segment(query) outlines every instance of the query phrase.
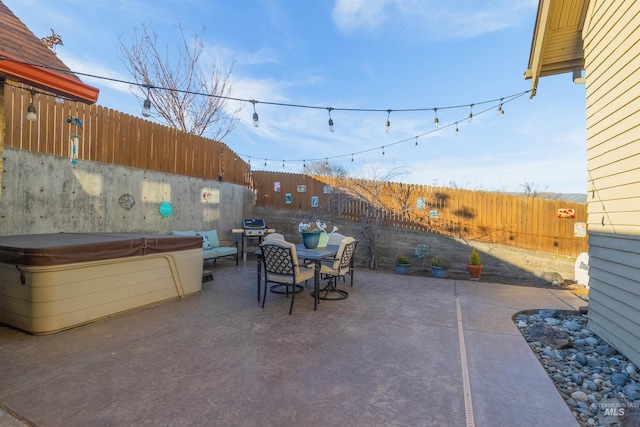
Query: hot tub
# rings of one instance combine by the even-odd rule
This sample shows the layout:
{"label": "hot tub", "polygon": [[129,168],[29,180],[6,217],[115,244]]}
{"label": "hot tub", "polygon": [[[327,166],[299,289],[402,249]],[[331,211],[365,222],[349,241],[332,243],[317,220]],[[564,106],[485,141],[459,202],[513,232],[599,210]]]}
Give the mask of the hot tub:
{"label": "hot tub", "polygon": [[0,236],[0,322],[34,334],[45,334],[60,331],[154,303],[199,292],[201,288],[203,257],[201,237],[197,237],[128,233],[58,233],[10,236]]}

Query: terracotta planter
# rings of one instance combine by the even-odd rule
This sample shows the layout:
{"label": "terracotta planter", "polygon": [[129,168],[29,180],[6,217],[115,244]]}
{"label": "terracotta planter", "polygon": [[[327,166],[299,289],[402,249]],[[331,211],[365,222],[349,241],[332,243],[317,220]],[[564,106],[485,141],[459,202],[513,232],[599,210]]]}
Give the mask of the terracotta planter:
{"label": "terracotta planter", "polygon": [[478,280],[481,278],[482,264],[476,265],[471,264],[467,264],[467,268],[469,273],[469,276],[470,280]]}

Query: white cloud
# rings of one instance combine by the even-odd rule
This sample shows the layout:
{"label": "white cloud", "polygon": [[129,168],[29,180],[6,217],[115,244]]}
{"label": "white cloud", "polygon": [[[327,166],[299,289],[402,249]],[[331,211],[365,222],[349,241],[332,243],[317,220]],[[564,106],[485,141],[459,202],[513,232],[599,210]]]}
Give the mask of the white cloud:
{"label": "white cloud", "polygon": [[335,24],[341,31],[352,32],[360,30],[370,30],[379,28],[385,19],[384,9],[386,5],[394,0],[337,0],[332,15]]}
{"label": "white cloud", "polygon": [[347,34],[375,34],[378,30],[383,31],[386,36],[392,31],[413,38],[421,37],[427,41],[474,36],[515,26],[535,13],[537,0],[504,0],[482,1],[454,0],[445,1],[435,0],[336,0],[332,15],[334,23],[340,32]]}

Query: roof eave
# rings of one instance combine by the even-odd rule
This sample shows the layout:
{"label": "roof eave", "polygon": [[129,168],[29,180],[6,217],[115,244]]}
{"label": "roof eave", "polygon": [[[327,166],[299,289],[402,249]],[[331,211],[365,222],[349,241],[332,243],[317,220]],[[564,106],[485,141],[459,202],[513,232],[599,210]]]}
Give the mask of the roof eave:
{"label": "roof eave", "polygon": [[550,15],[551,3],[549,0],[539,0],[538,8],[531,48],[529,61],[527,70],[525,71],[524,78],[532,80],[531,89],[532,91],[531,96],[535,96],[536,91],[542,65],[542,57],[546,33]]}
{"label": "roof eave", "polygon": [[69,77],[59,72],[40,67],[30,64],[26,64],[15,58],[10,55],[0,52],[0,75],[67,98],[87,104],[93,104],[97,101],[99,93],[99,89],[85,84],[78,80]]}
{"label": "roof eave", "polygon": [[[540,77],[573,72],[575,77],[584,67],[584,56],[582,34],[589,6],[589,0],[539,0],[536,21],[533,35],[528,67],[524,74],[524,78],[532,80],[531,88],[532,96],[536,93],[538,82]],[[583,78],[574,78],[574,82],[584,82]]]}

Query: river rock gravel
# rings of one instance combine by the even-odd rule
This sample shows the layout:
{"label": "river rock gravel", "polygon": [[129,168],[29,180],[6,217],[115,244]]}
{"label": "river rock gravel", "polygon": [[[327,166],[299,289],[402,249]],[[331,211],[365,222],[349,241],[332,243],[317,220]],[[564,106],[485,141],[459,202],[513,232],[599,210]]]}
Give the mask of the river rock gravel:
{"label": "river rock gravel", "polygon": [[523,312],[514,316],[514,321],[543,366],[580,425],[585,426],[627,427],[640,426],[640,370],[631,362],[614,348],[603,341],[591,331],[587,329],[588,315],[577,312],[569,312],[554,310],[540,310],[536,312]]}

